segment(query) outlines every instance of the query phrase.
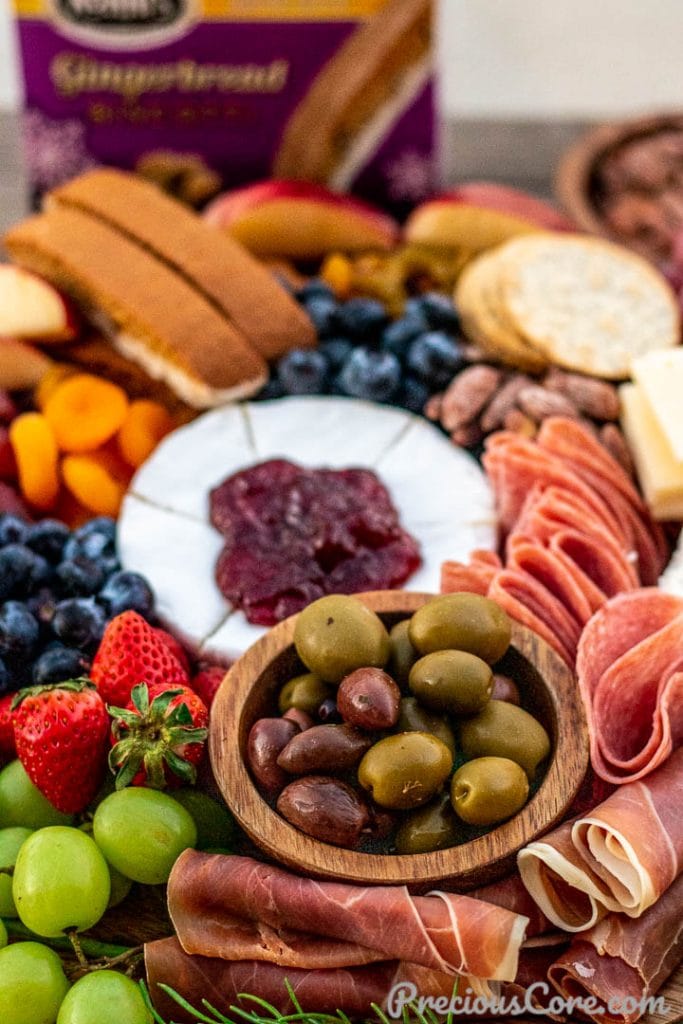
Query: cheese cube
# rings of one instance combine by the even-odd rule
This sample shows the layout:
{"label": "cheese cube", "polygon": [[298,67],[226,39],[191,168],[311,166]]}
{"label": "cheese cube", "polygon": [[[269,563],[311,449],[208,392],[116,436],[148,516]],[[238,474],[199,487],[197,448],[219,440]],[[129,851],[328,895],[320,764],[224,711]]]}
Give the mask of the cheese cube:
{"label": "cheese cube", "polygon": [[641,487],[654,518],[660,520],[683,520],[683,460],[676,456],[642,388],[635,384],[625,384],[620,389],[622,428],[632,451]]}
{"label": "cheese cube", "polygon": [[664,433],[675,458],[683,461],[683,346],[671,349],[656,350],[634,359],[631,367],[634,380],[640,387],[653,412],[660,427]]}

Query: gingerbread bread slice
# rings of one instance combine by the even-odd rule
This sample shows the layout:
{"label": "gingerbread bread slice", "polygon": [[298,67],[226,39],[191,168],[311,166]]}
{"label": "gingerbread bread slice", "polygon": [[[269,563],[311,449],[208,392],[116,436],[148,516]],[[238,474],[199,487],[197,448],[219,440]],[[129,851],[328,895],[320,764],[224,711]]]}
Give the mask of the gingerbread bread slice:
{"label": "gingerbread bread slice", "polygon": [[150,183],[135,175],[103,167],[86,173],[50,192],[45,208],[53,204],[76,208],[96,217],[130,238],[171,267],[232,323],[267,360],[276,359],[293,348],[312,347],[317,341],[312,322],[292,296],[278,283],[274,276],[237,242]]}
{"label": "gingerbread bread slice", "polygon": [[4,244],[15,262],[39,274],[77,301],[95,325],[103,329],[119,352],[139,364],[151,377],[165,381],[182,400],[196,408],[206,408],[256,393],[267,379],[267,367],[262,357],[227,320],[178,274],[144,249],[98,219],[77,210],[57,206],[48,212],[28,219],[8,231]]}

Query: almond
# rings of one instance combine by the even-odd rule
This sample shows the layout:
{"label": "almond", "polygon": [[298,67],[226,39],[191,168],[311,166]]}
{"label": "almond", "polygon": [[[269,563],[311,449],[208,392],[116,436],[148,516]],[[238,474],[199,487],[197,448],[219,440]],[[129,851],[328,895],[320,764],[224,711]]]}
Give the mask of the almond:
{"label": "almond", "polygon": [[569,398],[540,385],[530,385],[519,392],[517,403],[520,410],[538,423],[549,416],[559,416],[571,418],[578,418],[579,414],[577,407]]}
{"label": "almond", "polygon": [[601,421],[613,421],[619,417],[619,400],[616,387],[609,382],[552,368],[546,375],[543,381],[543,386],[570,399],[582,414]]}
{"label": "almond", "polygon": [[487,433],[500,428],[503,424],[507,413],[516,407],[518,397],[521,392],[535,382],[525,374],[512,374],[502,385],[493,397],[483,413],[481,420],[482,429]]}
{"label": "almond", "polygon": [[443,396],[441,411],[441,421],[444,428],[450,432],[456,431],[477,418],[496,392],[504,376],[503,371],[485,364],[478,364],[463,370],[451,383]]}

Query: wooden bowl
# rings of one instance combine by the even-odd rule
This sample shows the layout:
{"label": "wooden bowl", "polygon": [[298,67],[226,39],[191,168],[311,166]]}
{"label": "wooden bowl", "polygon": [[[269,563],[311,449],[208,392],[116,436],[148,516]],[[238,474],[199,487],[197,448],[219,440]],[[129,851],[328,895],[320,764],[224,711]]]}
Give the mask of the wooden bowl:
{"label": "wooden bowl", "polygon": [[[513,622],[512,644],[501,665],[519,682],[536,714],[551,734],[553,748],[546,774],[537,792],[516,816],[484,836],[455,847],[426,854],[389,855],[358,852],[336,847],[311,838],[291,825],[272,808],[260,794],[245,764],[248,731],[259,717],[277,715],[277,692],[286,680],[305,670],[294,651],[293,638],[296,620],[295,615],[279,624],[249,649],[229,671],[213,702],[209,737],[209,748],[213,771],[224,798],[241,827],[258,846],[281,863],[308,875],[368,884],[407,884],[417,888],[446,880],[467,889],[493,880],[508,872],[519,849],[548,830],[565,814],[576,794],[588,765],[588,732],[582,704],[574,676],[552,649],[533,632]],[[388,628],[408,617],[430,599],[432,595],[382,590],[357,596],[378,614]]]}
{"label": "wooden bowl", "polygon": [[560,161],[555,178],[555,192],[564,209],[580,228],[589,233],[600,235],[621,244],[628,244],[618,233],[614,232],[603,217],[595,195],[595,176],[602,159],[609,153],[631,141],[672,129],[680,131],[683,127],[683,114],[674,112],[666,114],[655,115],[605,124],[592,129],[569,148]]}

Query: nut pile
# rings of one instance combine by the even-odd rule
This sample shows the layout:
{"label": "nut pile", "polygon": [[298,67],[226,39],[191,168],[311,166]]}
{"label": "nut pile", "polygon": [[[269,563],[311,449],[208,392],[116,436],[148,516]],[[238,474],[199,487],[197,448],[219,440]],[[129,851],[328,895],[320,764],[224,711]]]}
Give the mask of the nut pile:
{"label": "nut pile", "polygon": [[616,387],[608,382],[551,367],[541,379],[485,364],[473,364],[458,374],[444,392],[432,396],[424,409],[427,417],[439,423],[449,434],[454,443],[467,447],[476,447],[491,432],[502,429],[533,437],[544,419],[551,416],[561,416],[579,420],[593,430],[608,450],[630,474],[633,470],[629,449],[616,422],[619,415],[619,400]]}

